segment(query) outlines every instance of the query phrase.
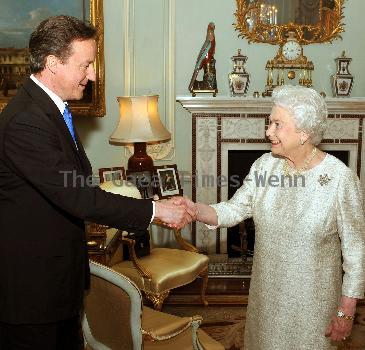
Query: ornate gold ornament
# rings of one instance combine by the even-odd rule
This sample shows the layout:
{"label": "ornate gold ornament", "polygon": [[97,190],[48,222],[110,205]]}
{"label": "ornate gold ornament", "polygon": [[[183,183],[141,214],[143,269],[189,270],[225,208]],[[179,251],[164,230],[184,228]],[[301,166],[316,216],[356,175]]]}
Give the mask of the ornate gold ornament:
{"label": "ornate gold ornament", "polygon": [[[268,43],[274,45],[284,43],[289,32],[295,32],[298,42],[302,45],[316,43],[332,42],[334,39],[341,38],[341,34],[344,30],[343,16],[344,4],[344,0],[312,0],[306,5],[309,10],[317,11],[316,16],[319,22],[307,24],[300,24],[304,22],[298,19],[298,23],[294,20],[287,23],[278,24],[280,18],[280,10],[279,5],[275,6],[275,1],[255,0],[236,0],[237,9],[234,14],[236,18],[235,29],[239,32],[238,36],[246,38],[250,42],[255,42]],[[286,10],[290,8],[292,0],[287,0],[288,2],[284,7]]]}
{"label": "ornate gold ornament", "polygon": [[146,291],[144,291],[144,292],[146,296],[153,304],[155,310],[161,310],[164,301],[168,296],[170,292],[170,290],[168,290],[161,293],[154,293]]}
{"label": "ornate gold ornament", "polygon": [[288,71],[287,75],[288,79],[292,80],[295,79],[296,75],[295,71],[291,70],[289,71]]}

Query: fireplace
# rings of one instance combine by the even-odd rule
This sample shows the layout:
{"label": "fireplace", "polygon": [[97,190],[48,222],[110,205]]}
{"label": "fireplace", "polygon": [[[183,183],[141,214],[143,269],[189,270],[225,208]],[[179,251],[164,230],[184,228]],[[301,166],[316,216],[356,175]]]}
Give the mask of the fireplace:
{"label": "fireplace", "polygon": [[[204,176],[213,176],[217,178],[229,178],[229,163],[232,163],[233,171],[242,177],[247,173],[251,165],[262,153],[270,151],[270,145],[264,135],[269,122],[268,118],[272,104],[270,98],[264,98],[194,97],[178,97],[178,101],[190,112],[185,114],[192,119],[192,197],[194,201],[200,201],[206,203],[216,203],[223,200],[227,200],[232,194],[233,189],[219,183],[214,186],[202,186],[200,179]],[[326,98],[329,112],[329,127],[319,147],[329,153],[333,153],[341,159],[359,175],[363,186],[365,185],[365,140],[362,136],[363,122],[365,115],[365,98]],[[218,269],[221,274],[250,273],[249,266],[250,259],[247,260],[246,268],[242,268],[242,259],[239,249],[234,249],[236,253],[231,253],[229,247],[233,245],[236,248],[241,246],[238,233],[238,241],[232,241],[228,229],[218,229],[212,232],[204,224],[197,223],[192,226],[191,239],[193,244],[209,255],[211,262],[220,264]],[[247,244],[247,250],[253,250],[254,239],[250,238]],[[253,225],[247,224],[245,229],[248,236]],[[241,154],[245,155],[244,161],[236,160]],[[229,267],[224,271],[224,265]]]}
{"label": "fireplace", "polygon": [[[249,173],[251,167],[254,161],[268,151],[260,150],[228,150],[228,179],[234,180],[228,182],[228,199],[232,197],[236,191],[242,184],[243,180]],[[243,223],[227,229],[227,251],[228,257],[241,257],[245,254],[249,257],[253,257],[255,233],[254,223],[252,219],[248,219]]]}

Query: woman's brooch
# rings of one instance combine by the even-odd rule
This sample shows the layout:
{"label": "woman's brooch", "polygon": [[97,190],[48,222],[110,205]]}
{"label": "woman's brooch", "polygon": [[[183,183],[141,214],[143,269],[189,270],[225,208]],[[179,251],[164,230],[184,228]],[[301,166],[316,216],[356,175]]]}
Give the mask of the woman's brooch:
{"label": "woman's brooch", "polygon": [[318,183],[319,182],[321,186],[326,185],[328,184],[331,179],[327,174],[323,175],[320,175],[318,179]]}

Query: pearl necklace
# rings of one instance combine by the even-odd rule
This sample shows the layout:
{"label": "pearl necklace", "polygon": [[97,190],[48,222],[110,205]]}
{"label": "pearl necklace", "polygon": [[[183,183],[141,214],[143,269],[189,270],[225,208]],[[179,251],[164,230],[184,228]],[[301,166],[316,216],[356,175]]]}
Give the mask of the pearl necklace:
{"label": "pearl necklace", "polygon": [[309,165],[316,156],[317,152],[317,148],[315,147],[314,146],[310,156],[305,160],[303,167],[299,169],[291,168],[287,159],[285,159],[283,167],[283,171],[285,176],[290,176],[293,174],[292,173],[299,176],[304,174],[302,173],[307,170]]}

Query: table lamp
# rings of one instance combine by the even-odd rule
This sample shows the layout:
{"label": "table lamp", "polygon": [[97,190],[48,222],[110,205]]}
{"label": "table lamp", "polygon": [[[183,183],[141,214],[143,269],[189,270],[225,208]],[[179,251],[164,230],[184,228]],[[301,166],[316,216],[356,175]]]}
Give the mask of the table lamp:
{"label": "table lamp", "polygon": [[166,129],[160,120],[158,109],[158,95],[151,95],[147,96],[128,96],[116,97],[119,104],[119,112],[120,116],[118,125],[112,134],[109,139],[111,143],[134,144],[134,154],[128,159],[128,170],[135,171],[153,170],[153,160],[146,152],[146,144],[165,142],[171,138],[171,134]]}

